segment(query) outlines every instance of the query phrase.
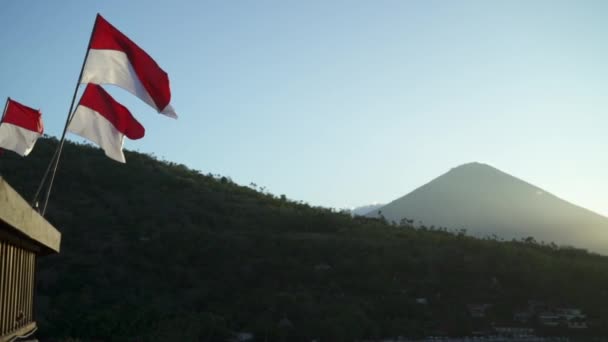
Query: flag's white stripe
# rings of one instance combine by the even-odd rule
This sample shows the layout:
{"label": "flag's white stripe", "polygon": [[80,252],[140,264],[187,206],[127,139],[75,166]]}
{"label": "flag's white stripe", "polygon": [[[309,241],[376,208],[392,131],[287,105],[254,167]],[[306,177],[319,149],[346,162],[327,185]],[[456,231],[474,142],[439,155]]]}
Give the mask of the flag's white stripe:
{"label": "flag's white stripe", "polygon": [[41,134],[15,125],[8,123],[2,123],[0,126],[0,147],[8,150],[12,150],[22,156],[27,156],[33,148],[37,139],[41,136]]}
{"label": "flag's white stripe", "polygon": [[116,129],[112,123],[99,113],[83,105],[79,105],[75,112],[68,128],[69,131],[93,142],[102,148],[107,156],[119,162],[125,163],[125,158],[122,150],[124,139],[124,135]]}
{"label": "flag's white stripe", "polygon": [[138,97],[161,113],[174,118],[178,118],[170,103],[161,111],[156,105],[150,95],[140,81],[126,54],[123,52],[115,50],[90,49],[86,61],[82,77],[80,83],[109,84],[113,84],[121,87],[129,91]]}

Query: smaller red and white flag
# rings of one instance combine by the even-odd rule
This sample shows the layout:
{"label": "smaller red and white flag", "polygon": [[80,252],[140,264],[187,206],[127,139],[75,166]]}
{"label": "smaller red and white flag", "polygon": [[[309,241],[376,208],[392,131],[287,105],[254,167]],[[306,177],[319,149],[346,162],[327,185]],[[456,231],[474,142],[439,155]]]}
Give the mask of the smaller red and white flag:
{"label": "smaller red and white flag", "polygon": [[40,111],[21,104],[9,98],[7,101],[5,113],[0,124],[0,147],[8,150],[12,150],[22,156],[27,156],[32,150],[37,140],[43,133],[43,124]]}
{"label": "smaller red and white flag", "polygon": [[102,17],[98,14],[95,23],[87,56],[80,83],[113,84],[123,88],[132,93],[161,113],[177,119],[177,115],[170,104],[171,94],[169,79],[167,73],[142,49]]}
{"label": "smaller red and white flag", "polygon": [[122,149],[125,136],[133,140],[142,138],[145,134],[145,129],[133,116],[128,109],[112,98],[101,86],[94,84],[88,84],[72,117],[67,130],[95,143],[104,150],[105,154],[112,159],[120,162],[125,163],[125,158]]}

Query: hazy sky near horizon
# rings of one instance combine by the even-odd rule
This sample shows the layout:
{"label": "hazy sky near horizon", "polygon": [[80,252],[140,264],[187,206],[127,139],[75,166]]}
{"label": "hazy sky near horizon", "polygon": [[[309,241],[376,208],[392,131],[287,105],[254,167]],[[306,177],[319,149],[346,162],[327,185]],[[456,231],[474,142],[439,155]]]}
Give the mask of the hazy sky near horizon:
{"label": "hazy sky near horizon", "polygon": [[316,205],[343,208],[394,200],[460,164],[475,161],[486,163],[547,190],[561,198],[608,216],[608,25],[608,2],[604,1],[261,1],[59,1],[7,0],[0,11],[0,97],[9,96],[28,105],[42,109],[47,134],[60,136],[97,11],[142,47],[169,73],[178,121],[159,115],[132,95],[117,88],[105,87],[146,126],[146,136],[140,141],[126,141],[125,148],[151,153],[199,170],[226,175],[241,184],[258,183],[273,192]]}

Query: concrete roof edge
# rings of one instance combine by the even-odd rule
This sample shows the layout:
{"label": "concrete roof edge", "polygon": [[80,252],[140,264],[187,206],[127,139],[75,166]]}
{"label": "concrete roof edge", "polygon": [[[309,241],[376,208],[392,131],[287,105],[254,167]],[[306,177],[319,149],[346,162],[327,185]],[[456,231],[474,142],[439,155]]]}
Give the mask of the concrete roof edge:
{"label": "concrete roof edge", "polygon": [[0,220],[7,224],[39,245],[56,253],[60,252],[61,233],[55,228],[35,210],[31,207],[29,203],[18,193],[0,176]]}

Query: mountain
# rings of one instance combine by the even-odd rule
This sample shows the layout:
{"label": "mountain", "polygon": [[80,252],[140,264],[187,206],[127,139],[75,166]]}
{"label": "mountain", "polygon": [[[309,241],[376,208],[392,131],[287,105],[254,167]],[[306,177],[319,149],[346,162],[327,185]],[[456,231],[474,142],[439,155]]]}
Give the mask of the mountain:
{"label": "mountain", "polygon": [[371,213],[376,211],[380,208],[384,206],[384,204],[372,204],[368,205],[357,207],[351,210],[352,215],[363,216],[364,216]]}
{"label": "mountain", "polygon": [[[236,184],[228,177],[208,174],[142,153],[125,151],[126,165],[112,161],[97,147],[66,142],[46,218],[62,232],[61,254],[38,259],[36,304],[37,336],[40,341],[226,341],[237,332],[251,332],[257,341],[344,341],[394,339],[398,336],[418,337],[441,334],[457,336],[470,335],[473,330],[489,330],[492,322],[513,326],[513,314],[533,299],[554,307],[576,307],[588,315],[590,328],[577,333],[588,336],[608,336],[608,258],[580,250],[541,245],[532,241],[502,242],[446,232],[391,226],[380,220],[308,205]],[[0,175],[27,199],[31,198],[56,146],[56,138],[39,139],[33,152],[25,159],[7,151],[0,158]],[[492,303],[487,320],[473,319],[466,310],[469,303]]]}
{"label": "mountain", "polygon": [[[393,201],[379,209],[386,220],[399,222],[403,217],[431,226],[459,229],[464,228],[469,232],[478,236],[496,235],[505,239],[534,237],[537,241],[552,242],[561,245],[570,245],[602,253],[608,254],[608,218],[567,202],[542,189],[514,177],[488,165],[477,163],[470,163],[455,168],[406,195]],[[377,216],[377,211],[369,214]]]}

